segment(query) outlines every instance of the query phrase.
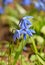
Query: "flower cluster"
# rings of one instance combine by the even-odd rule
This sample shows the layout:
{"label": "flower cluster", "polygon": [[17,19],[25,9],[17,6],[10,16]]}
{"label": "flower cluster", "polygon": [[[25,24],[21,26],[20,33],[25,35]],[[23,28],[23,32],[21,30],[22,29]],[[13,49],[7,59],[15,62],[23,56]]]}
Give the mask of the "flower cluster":
{"label": "flower cluster", "polygon": [[22,34],[23,34],[25,40],[26,38],[27,33],[30,37],[31,36],[34,35],[32,34],[36,32],[35,31],[31,29],[28,28],[30,28],[32,24],[31,23],[28,19],[29,18],[34,18],[31,16],[25,16],[27,17],[23,17],[20,21],[19,26],[20,26],[20,30],[16,30],[16,31],[13,37],[14,41],[17,39],[19,39]]}
{"label": "flower cluster", "polygon": [[13,2],[13,0],[1,0],[0,3],[1,3],[0,8],[0,14],[3,14],[4,12],[4,6],[2,5],[7,5]]}
{"label": "flower cluster", "polygon": [[45,0],[39,0],[36,2],[34,2],[35,8],[38,8],[36,9],[41,10],[45,11]]}
{"label": "flower cluster", "polygon": [[30,0],[22,0],[22,3],[20,4],[25,5],[27,6],[30,5],[32,1]]}

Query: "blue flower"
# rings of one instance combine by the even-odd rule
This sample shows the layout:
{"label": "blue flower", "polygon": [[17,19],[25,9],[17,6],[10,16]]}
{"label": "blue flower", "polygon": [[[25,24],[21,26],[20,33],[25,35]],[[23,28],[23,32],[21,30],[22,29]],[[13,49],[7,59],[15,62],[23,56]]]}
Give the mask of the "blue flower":
{"label": "blue flower", "polygon": [[14,42],[15,40],[20,38],[20,30],[16,30],[15,35],[14,33],[13,37]]}
{"label": "blue flower", "polygon": [[45,4],[42,2],[40,2],[41,9],[45,11]]}
{"label": "blue flower", "polygon": [[31,29],[28,28],[31,26],[30,20],[29,22],[27,19],[28,18],[32,18],[32,16],[26,16],[28,17],[23,17],[21,20],[20,25],[19,23],[20,29],[21,30],[16,30],[16,31],[13,37],[14,41],[17,39],[19,39],[22,34],[24,37],[25,40],[26,38],[27,33],[30,37],[31,36],[34,35],[32,34],[36,32],[35,31]]}
{"label": "blue flower", "polygon": [[45,4],[43,0],[38,0],[38,2],[34,2],[35,8],[39,9],[37,10],[41,10],[45,11]]}
{"label": "blue flower", "polygon": [[45,11],[45,6],[41,9],[44,11]]}
{"label": "blue flower", "polygon": [[45,11],[45,4],[44,3],[40,1],[39,3],[40,3],[41,10]]}
{"label": "blue flower", "polygon": [[3,14],[4,13],[4,9],[1,5],[0,7],[0,14]]}
{"label": "blue flower", "polygon": [[14,0],[5,0],[4,3],[6,5],[14,2],[12,1]]}
{"label": "blue flower", "polygon": [[5,4],[5,1],[7,0],[2,0],[3,4]]}
{"label": "blue flower", "polygon": [[45,3],[45,0],[42,1]]}
{"label": "blue flower", "polygon": [[31,4],[31,0],[22,0],[22,3],[20,4],[25,5],[30,5]]}
{"label": "blue flower", "polygon": [[45,0],[37,0],[44,3],[45,3]]}
{"label": "blue flower", "polygon": [[25,16],[27,17],[23,17],[23,19],[33,18],[33,16]]}
{"label": "blue flower", "polygon": [[31,16],[25,16],[27,17],[23,17],[20,21],[19,25],[21,29],[25,29],[30,27],[32,24],[28,19],[29,18],[34,18]]}
{"label": "blue flower", "polygon": [[30,37],[31,36],[34,35],[32,34],[36,32],[35,31],[31,29],[20,29],[20,35],[24,34],[23,35],[25,40],[26,38],[27,33]]}
{"label": "blue flower", "polygon": [[19,39],[21,35],[23,35],[25,40],[26,38],[27,33],[29,36],[33,36],[33,33],[35,33],[35,31],[31,29],[19,29],[21,30],[17,30],[14,35],[13,37],[14,41],[17,39]]}
{"label": "blue flower", "polygon": [[14,2],[12,1],[14,0],[2,0],[3,4],[6,5]]}
{"label": "blue flower", "polygon": [[36,7],[39,11],[41,9],[40,6],[41,5],[37,2],[34,2],[35,9]]}

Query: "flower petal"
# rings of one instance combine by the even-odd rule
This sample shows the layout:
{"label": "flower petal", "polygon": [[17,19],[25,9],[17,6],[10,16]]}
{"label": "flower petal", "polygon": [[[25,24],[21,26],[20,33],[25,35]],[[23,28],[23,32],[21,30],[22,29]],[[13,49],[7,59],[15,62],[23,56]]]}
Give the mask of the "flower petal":
{"label": "flower petal", "polygon": [[27,34],[30,36],[34,35],[32,33],[29,29],[28,29],[26,29]]}
{"label": "flower petal", "polygon": [[13,0],[5,0],[5,3],[6,5],[10,3],[13,3]]}
{"label": "flower petal", "polygon": [[3,14],[4,12],[4,10],[2,6],[0,6],[0,14]]}
{"label": "flower petal", "polygon": [[14,34],[13,38],[15,41],[17,37],[18,40],[20,37],[20,31],[18,30],[16,30],[15,34]]}
{"label": "flower petal", "polygon": [[22,35],[24,36],[24,39],[26,39],[26,34]]}
{"label": "flower petal", "polygon": [[38,2],[34,2],[35,8],[40,9],[40,4]]}
{"label": "flower petal", "polygon": [[24,24],[25,28],[28,28],[32,26],[32,24],[29,20],[25,20],[26,22]]}
{"label": "flower petal", "polygon": [[31,0],[22,0],[21,4],[24,5],[30,5],[31,4]]}
{"label": "flower petal", "polygon": [[36,33],[34,30],[30,29],[31,33]]}
{"label": "flower petal", "polygon": [[19,25],[21,29],[25,29],[31,27],[32,23],[28,20],[26,19],[22,19],[19,24]]}
{"label": "flower petal", "polygon": [[26,30],[22,29],[20,29],[20,35],[25,34],[27,34]]}
{"label": "flower petal", "polygon": [[25,16],[27,17],[23,17],[23,19],[34,18],[33,16]]}

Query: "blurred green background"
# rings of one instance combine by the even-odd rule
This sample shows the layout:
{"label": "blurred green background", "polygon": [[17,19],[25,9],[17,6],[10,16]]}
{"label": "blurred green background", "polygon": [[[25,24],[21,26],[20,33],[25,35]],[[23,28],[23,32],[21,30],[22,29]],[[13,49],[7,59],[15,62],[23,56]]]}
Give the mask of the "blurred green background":
{"label": "blurred green background", "polygon": [[[45,11],[41,10],[40,11],[34,7],[34,4],[28,5],[29,6],[24,6],[20,4],[21,2],[21,0],[14,0],[14,2],[10,4],[7,5],[9,6],[5,6],[5,10],[3,14],[1,15],[0,16],[0,65],[45,65]],[[35,30],[36,32],[37,33],[32,36],[33,40],[30,39],[32,38],[27,35],[27,39],[24,41],[23,37],[22,36],[19,40],[18,38],[14,43],[13,39],[13,35],[18,28],[19,30],[19,23],[20,19],[24,17],[25,16],[32,16],[35,18],[29,20],[33,23],[32,24],[31,28]],[[38,50],[38,52],[36,55],[34,48],[36,45],[36,49]],[[33,0],[31,1],[35,1],[37,0]],[[34,42],[35,46],[33,44]],[[24,42],[24,46],[23,44]]]}

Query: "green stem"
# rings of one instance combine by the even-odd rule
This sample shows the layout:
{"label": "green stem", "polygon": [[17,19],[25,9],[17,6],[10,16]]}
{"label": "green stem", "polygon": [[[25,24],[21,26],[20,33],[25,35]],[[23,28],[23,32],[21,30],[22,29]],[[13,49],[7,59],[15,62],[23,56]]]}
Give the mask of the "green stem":
{"label": "green stem", "polygon": [[38,59],[42,64],[43,65],[45,65],[45,63],[37,54],[36,56]]}
{"label": "green stem", "polygon": [[9,59],[8,65],[11,65],[11,61],[10,63],[11,57],[11,46],[9,42],[9,54],[8,61]]}
{"label": "green stem", "polygon": [[41,64],[45,65],[45,63],[41,57],[40,55],[39,57],[39,54],[34,41],[32,37],[31,38],[32,42],[35,52],[37,58],[41,63]]}
{"label": "green stem", "polygon": [[34,47],[35,54],[39,53],[38,52],[37,48],[36,47],[34,39],[31,37],[33,47]]}
{"label": "green stem", "polygon": [[[22,62],[22,54],[21,57],[21,65],[23,65]],[[22,49],[23,49],[25,45],[23,47],[23,40],[22,42]]]}
{"label": "green stem", "polygon": [[0,24],[1,22],[1,13],[0,15]]}
{"label": "green stem", "polygon": [[22,51],[24,46],[26,45],[26,43],[24,39],[23,42],[23,48],[22,46],[22,41],[20,44],[16,52],[14,59],[15,59],[13,65],[16,65],[17,59],[18,61],[19,55],[20,55]]}

